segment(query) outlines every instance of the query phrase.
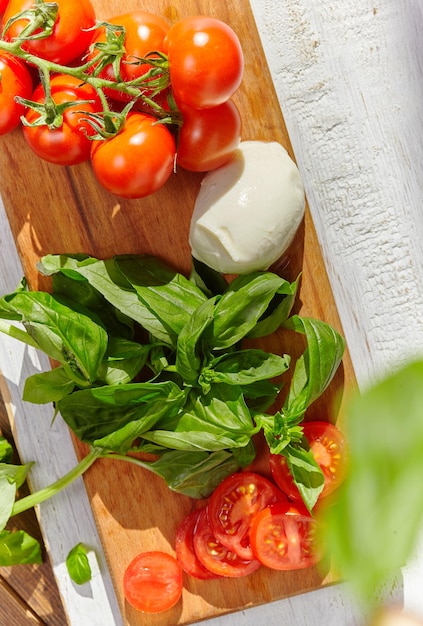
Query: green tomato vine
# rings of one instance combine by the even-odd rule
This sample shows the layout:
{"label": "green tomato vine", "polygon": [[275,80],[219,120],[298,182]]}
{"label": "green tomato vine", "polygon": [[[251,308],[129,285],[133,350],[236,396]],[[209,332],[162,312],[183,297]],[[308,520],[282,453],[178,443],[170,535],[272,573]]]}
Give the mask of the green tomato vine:
{"label": "green tomato vine", "polygon": [[[97,21],[93,29],[105,28],[105,41],[92,44],[89,60],[75,66],[56,63],[33,54],[24,49],[23,44],[27,41],[44,38],[51,35],[58,16],[58,3],[37,0],[33,7],[13,16],[5,25],[0,42],[0,50],[20,59],[30,65],[35,66],[38,70],[45,94],[45,104],[41,105],[24,98],[17,98],[18,102],[26,107],[35,109],[40,114],[42,123],[54,128],[60,126],[64,106],[58,108],[50,93],[50,79],[52,74],[64,74],[78,79],[94,88],[100,99],[103,111],[99,114],[86,114],[89,122],[96,132],[92,139],[106,139],[118,133],[124,125],[127,115],[136,101],[141,101],[145,106],[149,114],[157,118],[158,123],[180,126],[183,121],[170,92],[168,98],[169,109],[164,108],[155,100],[156,96],[168,88],[170,84],[168,59],[162,52],[152,51],[143,58],[136,57],[130,62],[136,65],[146,64],[150,66],[147,72],[134,80],[123,81],[120,74],[120,65],[126,55],[125,42],[125,28],[105,21]],[[112,89],[128,95],[132,99],[121,111],[113,110],[105,94],[106,89]],[[29,21],[19,36],[11,42],[3,39],[12,24],[23,19]],[[114,80],[103,78],[100,73],[108,64],[113,67]],[[74,101],[67,106],[76,106]],[[22,119],[23,124],[29,124]]]}

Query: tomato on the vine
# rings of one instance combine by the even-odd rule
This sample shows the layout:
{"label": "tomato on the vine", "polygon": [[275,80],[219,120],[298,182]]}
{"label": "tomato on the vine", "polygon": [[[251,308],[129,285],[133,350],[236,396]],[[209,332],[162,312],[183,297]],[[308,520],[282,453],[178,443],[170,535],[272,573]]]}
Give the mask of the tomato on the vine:
{"label": "tomato on the vine", "polygon": [[194,547],[196,555],[206,569],[218,576],[222,576],[235,578],[244,576],[254,572],[260,567],[260,563],[255,559],[248,560],[242,558],[222,544],[216,537],[210,525],[208,513],[208,507],[205,507],[200,514],[196,526],[194,536]]}
{"label": "tomato on the vine", "polygon": [[183,19],[172,26],[167,34],[165,43],[168,56],[170,76],[173,93],[178,104],[183,103],[194,108],[206,108],[216,106],[223,103],[231,97],[240,85],[243,76],[244,60],[240,42],[236,34],[230,26],[215,18],[204,16],[196,16]]}
{"label": "tomato on the vine", "polygon": [[182,596],[182,569],[180,564],[172,555],[158,551],[151,551],[138,554],[130,563],[125,571],[123,581],[124,597],[137,610],[149,613],[160,613],[174,607]]}
{"label": "tomato on the vine", "polygon": [[166,126],[157,122],[155,118],[149,115],[135,112],[129,113],[122,130],[111,138],[105,141],[94,141],[91,151],[91,160],[94,173],[100,184],[113,194],[127,198],[140,198],[156,192],[168,179],[173,172],[176,148],[173,136]]}
{"label": "tomato on the vine", "polygon": [[287,499],[274,484],[262,476],[252,472],[238,472],[223,480],[210,497],[208,505],[208,515],[211,528],[217,540],[229,550],[245,560],[253,560],[254,556],[251,548],[249,533],[251,520],[255,514],[270,504]]}
{"label": "tomato on the vine", "polygon": [[238,146],[241,138],[241,117],[238,109],[231,99],[216,107],[204,109],[193,109],[181,104],[180,109],[183,116],[183,123],[181,127],[178,140],[177,163],[183,168],[191,171],[204,172],[218,168],[229,160]]}
{"label": "tomato on the vine", "polygon": [[[58,6],[58,15],[51,34],[46,37],[29,39],[22,44],[22,48],[33,55],[64,65],[81,56],[88,48],[93,38],[93,31],[89,30],[95,25],[96,17],[94,7],[89,0],[55,0]],[[35,4],[33,0],[10,0],[2,19],[2,29],[3,31],[9,19],[26,10],[33,8]],[[4,37],[7,41],[11,41],[18,37],[28,24],[28,18],[22,18],[12,23],[5,33]]]}
{"label": "tomato on the vine", "polygon": [[[163,41],[170,27],[164,19],[154,14],[140,10],[134,10],[125,14],[111,17],[106,21],[115,26],[122,26],[125,30],[124,46],[126,51],[119,64],[120,77],[122,81],[127,82],[142,77],[153,67],[147,63],[137,63],[137,59],[146,57],[149,52],[163,52]],[[106,80],[116,80],[113,65],[108,63],[98,75]],[[112,98],[123,101],[129,101],[132,96],[113,89],[105,89],[106,93]],[[93,46],[98,43],[103,43],[106,39],[106,29],[102,27],[96,31],[93,41]],[[93,59],[98,52],[94,49],[88,58]],[[157,58],[156,54],[150,58]]]}
{"label": "tomato on the vine", "polygon": [[6,53],[2,52],[0,55],[0,135],[8,133],[19,125],[21,117],[25,112],[25,107],[15,101],[17,95],[26,99],[31,97],[33,86],[31,75],[23,62],[16,58]]}
{"label": "tomato on the vine", "polygon": [[194,546],[194,536],[199,517],[201,513],[201,509],[197,509],[188,514],[180,523],[176,532],[175,547],[176,555],[184,571],[195,578],[204,580],[217,578],[218,576],[207,569],[198,558]]}
{"label": "tomato on the vine", "polygon": [[[31,126],[23,125],[23,132],[26,140],[31,149],[42,159],[59,165],[74,165],[88,160],[90,156],[92,141],[89,136],[92,129],[87,120],[87,113],[98,112],[102,110],[101,102],[94,88],[69,75],[56,75],[51,78],[50,87],[52,100],[59,108],[62,104],[75,102],[75,104],[64,109],[62,115],[62,124],[56,128],[51,128],[46,124]],[[45,91],[40,83],[32,95],[32,101],[39,103],[45,103]],[[29,125],[36,123],[40,116],[39,112],[34,109],[28,108],[25,118]],[[79,101],[88,101],[83,103]]]}
{"label": "tomato on the vine", "polygon": [[[322,470],[324,478],[324,486],[319,498],[324,498],[334,491],[343,482],[346,472],[348,452],[345,437],[337,427],[329,422],[319,421],[303,422],[304,433],[316,461]],[[270,468],[274,481],[289,498],[299,502],[302,498],[299,491],[291,475],[286,458],[282,455],[270,454]]]}
{"label": "tomato on the vine", "polygon": [[286,501],[273,504],[259,512],[252,520],[250,530],[251,544],[255,558],[263,565],[276,570],[288,570],[301,569],[313,566],[321,560],[322,553],[318,544],[317,522],[300,503],[292,504]]}

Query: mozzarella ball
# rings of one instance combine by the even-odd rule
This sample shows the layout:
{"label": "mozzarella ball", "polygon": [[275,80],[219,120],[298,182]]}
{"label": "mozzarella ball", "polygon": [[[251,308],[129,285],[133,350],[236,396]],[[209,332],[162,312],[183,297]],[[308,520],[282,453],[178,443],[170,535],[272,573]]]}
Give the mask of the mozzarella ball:
{"label": "mozzarella ball", "polygon": [[206,175],[202,182],[192,215],[189,238],[193,257],[213,269],[225,274],[242,274],[267,269],[282,256],[291,243],[304,216],[305,204],[304,189],[297,166],[282,145],[276,142],[243,141],[229,162]]}

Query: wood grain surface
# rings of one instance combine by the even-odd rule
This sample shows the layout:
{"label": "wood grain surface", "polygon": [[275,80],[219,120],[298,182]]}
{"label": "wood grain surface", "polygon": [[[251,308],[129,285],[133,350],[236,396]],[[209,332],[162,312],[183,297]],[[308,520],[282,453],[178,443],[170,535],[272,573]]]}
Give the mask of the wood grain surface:
{"label": "wood grain surface", "polygon": [[[37,275],[35,267],[39,257],[49,253],[83,252],[103,258],[119,253],[151,253],[161,257],[180,271],[188,272],[190,268],[190,252],[188,242],[189,221],[201,176],[179,171],[159,192],[143,200],[127,201],[110,195],[95,183],[89,164],[64,169],[41,161],[29,151],[20,132],[16,131],[0,141],[1,193],[26,276],[32,288],[48,287],[48,283]],[[125,622],[131,626],[183,624],[290,596],[325,585],[334,579],[330,570],[314,569],[288,573],[277,573],[263,568],[248,578],[240,580],[198,581],[186,578],[182,603],[164,615],[146,616],[136,612],[123,601],[121,585],[124,568],[137,552],[158,548],[172,553],[177,523],[196,505],[190,499],[170,493],[159,478],[121,462],[101,461],[91,468],[84,479]],[[243,118],[243,139],[278,140],[292,153],[284,122],[250,8],[248,3],[234,0],[224,2],[176,0],[171,5],[163,0],[150,0],[143,3],[143,8],[163,15],[171,22],[197,12],[222,18],[236,30],[243,46],[246,64],[244,82],[235,97]],[[342,331],[310,214],[307,208],[305,220],[289,252],[274,268],[290,280],[303,272],[299,301],[296,310],[302,314],[324,319]],[[316,417],[334,420],[342,413],[342,396],[354,383],[354,373],[347,353],[342,367],[329,391],[309,411],[308,418]],[[139,7],[133,0],[106,1],[94,1],[98,18],[103,19]],[[304,347],[281,332],[260,345],[297,356]],[[85,447],[74,441],[78,456],[85,454]]]}

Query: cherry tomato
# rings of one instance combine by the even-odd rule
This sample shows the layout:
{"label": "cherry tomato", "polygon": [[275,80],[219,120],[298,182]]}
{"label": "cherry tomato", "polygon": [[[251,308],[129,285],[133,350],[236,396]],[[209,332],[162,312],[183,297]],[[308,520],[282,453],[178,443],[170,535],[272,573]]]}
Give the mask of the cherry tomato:
{"label": "cherry tomato", "polygon": [[[25,50],[36,56],[61,64],[66,64],[83,54],[88,48],[93,38],[93,31],[89,30],[95,23],[95,12],[90,0],[54,0],[58,5],[58,15],[52,32],[48,37],[26,41],[21,45]],[[32,8],[35,4],[33,0],[10,0],[2,20],[2,30],[10,18],[25,10]],[[5,33],[5,40],[10,41],[16,38],[28,24],[27,18],[14,22]]]}
{"label": "cherry tomato", "polygon": [[31,97],[33,88],[32,78],[25,64],[18,59],[3,52],[0,55],[0,135],[7,133],[15,128],[19,125],[21,116],[25,114],[25,107],[19,104],[15,101],[15,97],[18,96],[28,99]]}
{"label": "cherry tomato", "polygon": [[172,26],[167,34],[165,43],[167,47],[171,84],[177,103],[183,103],[194,108],[204,108],[213,107],[223,103],[231,97],[240,85],[243,76],[244,62],[241,46],[238,38],[234,31],[225,23],[215,18],[203,16],[196,16],[183,19]]}
{"label": "cherry tomato", "polygon": [[288,570],[301,569],[313,566],[321,559],[322,555],[317,543],[317,523],[299,503],[293,504],[280,502],[269,506],[262,510],[251,521],[250,536],[253,553],[262,565],[278,570]]}
{"label": "cherry tomato", "polygon": [[176,148],[174,138],[166,126],[157,123],[154,117],[140,113],[130,113],[122,131],[107,141],[94,141],[91,152],[93,170],[98,180],[107,190],[116,195],[128,198],[140,198],[153,193],[165,183],[173,171]]}
{"label": "cherry tomato", "polygon": [[[347,446],[345,438],[338,428],[329,422],[317,421],[304,422],[304,434],[308,441],[315,458],[324,475],[324,486],[319,498],[325,497],[334,491],[341,483],[345,477],[347,461]],[[296,501],[301,500],[301,496],[294,482],[285,457],[281,455],[270,455],[270,467],[274,481],[287,496]]]}
{"label": "cherry tomato", "polygon": [[160,613],[174,607],[181,598],[182,590],[182,568],[176,559],[169,554],[158,551],[151,551],[138,554],[130,563],[125,571],[123,581],[124,597],[137,610],[149,613]]}
{"label": "cherry tomato", "polygon": [[190,171],[205,172],[218,168],[229,160],[238,146],[241,138],[241,118],[238,110],[232,99],[216,107],[201,110],[189,108],[181,104],[180,108],[183,115],[183,123],[179,136],[177,156],[177,163],[182,167]]}
{"label": "cherry tomato", "polygon": [[178,526],[176,534],[175,548],[177,557],[184,571],[188,574],[198,579],[204,579],[202,580],[217,578],[218,576],[209,571],[200,561],[195,553],[194,542],[194,537],[196,526],[202,509],[193,511],[186,516]]}
{"label": "cherry tomato", "polygon": [[[60,165],[73,165],[89,160],[92,142],[89,138],[91,127],[84,117],[87,112],[98,112],[102,110],[101,103],[95,90],[89,84],[81,84],[80,79],[65,75],[55,75],[51,80],[51,95],[54,102],[58,105],[67,102],[87,100],[92,102],[83,104],[79,103],[64,110],[63,115],[63,123],[59,128],[50,129],[48,125],[34,126],[23,126],[23,130],[26,141],[33,151],[42,159]],[[31,98],[34,102],[45,103],[45,94],[41,83],[35,90]],[[39,113],[33,109],[27,109],[26,120],[31,124],[39,118]]]}
{"label": "cherry tomato", "polygon": [[[125,27],[125,37],[124,44],[126,52],[120,63],[120,69],[121,79],[126,82],[141,77],[151,69],[151,64],[136,64],[137,58],[144,58],[149,52],[162,51],[164,39],[169,29],[168,23],[159,16],[140,10],[134,10],[125,14],[113,17],[107,20],[112,25]],[[110,89],[104,91],[112,98],[128,102],[132,97],[117,90]],[[113,67],[110,63],[99,74],[103,79],[115,80]],[[105,28],[97,30],[93,41],[93,45],[100,42],[104,42],[106,38]],[[95,57],[96,51],[91,52],[90,58]]]}
{"label": "cherry tomato", "polygon": [[247,575],[255,571],[260,567],[260,563],[255,559],[249,560],[243,559],[223,545],[215,536],[210,526],[208,512],[208,506],[200,512],[196,526],[194,536],[194,547],[197,557],[208,570],[218,576],[232,577],[235,578]]}
{"label": "cherry tomato", "polygon": [[287,499],[275,485],[260,475],[252,472],[241,472],[234,474],[223,480],[210,497],[208,505],[208,512],[211,528],[217,540],[223,545],[244,560],[252,560],[254,556],[251,548],[249,535],[250,523],[254,515],[270,504]]}

